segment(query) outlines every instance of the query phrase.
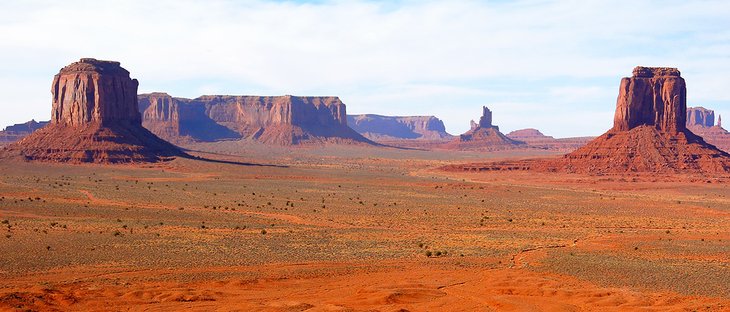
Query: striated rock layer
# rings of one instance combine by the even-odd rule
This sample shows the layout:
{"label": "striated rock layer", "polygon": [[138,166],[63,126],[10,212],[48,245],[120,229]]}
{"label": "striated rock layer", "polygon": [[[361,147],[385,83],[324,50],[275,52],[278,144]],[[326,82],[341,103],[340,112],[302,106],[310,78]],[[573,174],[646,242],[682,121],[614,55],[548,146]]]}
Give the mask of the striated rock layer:
{"label": "striated rock layer", "polygon": [[724,174],[730,173],[730,155],[709,144],[686,128],[686,91],[685,82],[676,68],[663,68],[636,67],[632,77],[622,79],[617,102],[613,128],[586,145],[556,160],[525,161],[452,166],[446,169],[455,170],[480,171],[499,170],[527,170],[603,174],[620,174],[636,172],[653,173],[679,173]]}
{"label": "striated rock layer", "polygon": [[270,144],[291,145],[310,143],[363,143],[370,144],[371,142],[347,126],[345,104],[337,97],[263,96],[243,96],[209,95],[192,99],[176,98],[163,93],[139,94],[139,110],[143,113],[143,125],[163,138],[176,142],[193,141],[201,141],[206,142],[229,139],[248,139]]}
{"label": "striated rock layer", "polygon": [[385,116],[370,114],[364,114],[362,115],[348,115],[348,125],[354,130],[371,140],[396,140],[400,139],[435,140],[447,139],[453,137],[446,130],[443,121],[433,116]]}
{"label": "striated rock layer", "polygon": [[54,78],[51,92],[53,96],[52,115],[50,124],[8,147],[4,152],[4,156],[19,156],[27,160],[70,162],[116,163],[153,162],[184,155],[178,148],[154,135],[141,126],[141,116],[137,109],[137,99],[136,95],[138,84],[137,79],[131,79],[128,71],[121,67],[119,62],[105,61],[86,58],[62,68]]}

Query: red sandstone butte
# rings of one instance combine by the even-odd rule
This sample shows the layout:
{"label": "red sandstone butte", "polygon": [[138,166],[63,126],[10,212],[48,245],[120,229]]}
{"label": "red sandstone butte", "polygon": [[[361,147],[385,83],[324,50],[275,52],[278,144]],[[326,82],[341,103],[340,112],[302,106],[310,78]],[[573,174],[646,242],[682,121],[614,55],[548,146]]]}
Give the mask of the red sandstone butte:
{"label": "red sandstone butte", "polygon": [[492,111],[484,105],[482,114],[478,124],[473,122],[470,130],[465,133],[460,135],[451,141],[443,145],[444,148],[462,150],[485,150],[510,148],[525,144],[524,142],[511,139],[506,136],[499,131],[499,127],[492,124]]}
{"label": "red sandstone butte", "polygon": [[685,82],[678,69],[659,67],[639,67],[634,68],[633,77],[622,78],[617,101],[613,127],[605,133],[582,147],[560,159],[505,162],[500,163],[460,165],[447,167],[448,170],[484,171],[495,170],[528,170],[596,174],[655,173],[678,173],[723,174],[730,173],[730,155],[705,142],[702,138],[689,131],[686,126],[686,89]]}
{"label": "red sandstone butte", "polygon": [[50,124],[19,141],[8,146],[3,153],[6,157],[21,157],[26,160],[61,162],[121,163],[154,162],[184,155],[177,147],[161,139],[142,127],[140,114],[137,109],[137,96],[138,80],[130,78],[129,72],[120,66],[119,62],[84,58],[65,67],[54,77],[51,91],[53,100]]}

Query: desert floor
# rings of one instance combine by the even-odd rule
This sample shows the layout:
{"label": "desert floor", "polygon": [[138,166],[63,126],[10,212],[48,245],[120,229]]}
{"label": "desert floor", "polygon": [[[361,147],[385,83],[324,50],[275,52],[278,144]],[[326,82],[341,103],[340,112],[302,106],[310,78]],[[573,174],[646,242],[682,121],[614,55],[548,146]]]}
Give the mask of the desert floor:
{"label": "desert floor", "polygon": [[212,153],[191,152],[216,161],[181,159],[154,165],[137,166],[65,165],[0,161],[0,310],[104,310],[379,311],[730,311],[730,182],[707,177],[591,176],[524,173],[456,173],[437,170],[448,163],[551,155],[545,151],[476,153],[432,152],[356,147],[293,149],[251,148],[232,156],[220,145],[192,146]]}

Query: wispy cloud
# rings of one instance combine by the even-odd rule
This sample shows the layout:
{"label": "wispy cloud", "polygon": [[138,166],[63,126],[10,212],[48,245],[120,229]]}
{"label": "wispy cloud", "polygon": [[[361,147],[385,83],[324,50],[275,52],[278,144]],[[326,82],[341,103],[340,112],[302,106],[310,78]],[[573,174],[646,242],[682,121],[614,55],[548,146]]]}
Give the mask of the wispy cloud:
{"label": "wispy cloud", "polygon": [[[407,114],[438,113],[455,132],[464,131],[482,104],[503,103],[503,124],[537,127],[555,135],[597,134],[604,130],[602,120],[591,120],[612,111],[619,77],[629,75],[634,65],[663,65],[680,67],[687,80],[691,100],[717,103],[717,110],[728,110],[730,73],[730,5],[725,1],[493,1],[406,1],[394,3],[362,0],[306,2],[224,1],[67,1],[3,1],[0,5],[0,80],[14,82],[0,85],[5,100],[0,124],[23,121],[38,111],[50,111],[49,84],[58,68],[83,56],[119,60],[141,83],[140,89],[166,91],[174,95],[192,97],[204,91],[238,94],[331,94],[343,96],[350,111]],[[542,108],[551,106],[583,111],[588,122],[578,127],[550,122]]]}

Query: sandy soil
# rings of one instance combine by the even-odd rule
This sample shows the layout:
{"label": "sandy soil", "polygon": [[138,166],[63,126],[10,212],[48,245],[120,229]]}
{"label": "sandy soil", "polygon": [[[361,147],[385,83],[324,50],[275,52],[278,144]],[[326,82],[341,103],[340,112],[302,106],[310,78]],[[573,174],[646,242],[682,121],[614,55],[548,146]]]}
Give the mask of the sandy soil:
{"label": "sandy soil", "polygon": [[[703,177],[590,176],[517,173],[452,173],[436,169],[451,162],[445,154],[386,149],[305,149],[276,154],[267,149],[225,156],[222,150],[200,155],[226,162],[181,159],[162,164],[141,166],[75,166],[5,162],[0,165],[0,310],[108,310],[383,311],[730,311],[730,191],[725,178]],[[524,157],[528,154],[454,154],[455,161]]]}

